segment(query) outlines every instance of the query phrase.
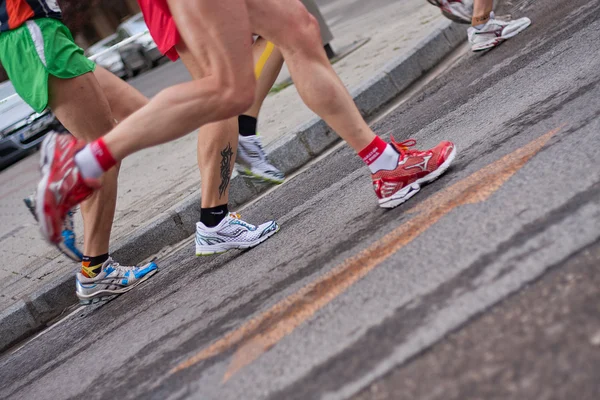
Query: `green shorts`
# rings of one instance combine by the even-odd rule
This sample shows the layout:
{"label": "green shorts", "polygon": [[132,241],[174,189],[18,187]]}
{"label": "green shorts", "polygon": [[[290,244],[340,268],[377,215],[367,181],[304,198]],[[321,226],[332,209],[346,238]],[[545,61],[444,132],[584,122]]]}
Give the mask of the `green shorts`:
{"label": "green shorts", "polygon": [[48,85],[48,76],[52,75],[64,79],[73,78],[89,72],[93,72],[96,64],[86,58],[82,49],[76,45],[69,29],[60,20],[49,18],[43,18],[29,21],[17,28],[0,34],[0,61],[7,72],[9,78],[19,96],[37,112],[43,111],[48,105],[49,90]]}

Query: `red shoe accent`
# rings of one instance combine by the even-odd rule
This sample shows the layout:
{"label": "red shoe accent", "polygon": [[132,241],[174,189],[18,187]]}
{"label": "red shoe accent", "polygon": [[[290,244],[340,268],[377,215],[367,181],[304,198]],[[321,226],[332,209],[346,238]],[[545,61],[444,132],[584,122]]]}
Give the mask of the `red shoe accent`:
{"label": "red shoe accent", "polygon": [[385,208],[393,208],[407,200],[419,191],[421,185],[433,181],[448,169],[455,156],[456,152],[454,144],[446,141],[442,142],[430,150],[412,150],[408,148],[416,145],[416,141],[411,139],[397,144],[392,137],[390,142],[400,154],[397,168],[393,170],[382,170],[372,175],[374,189],[381,206]]}
{"label": "red shoe accent", "polygon": [[43,236],[52,243],[59,243],[61,239],[61,233],[63,224],[68,211],[89,197],[99,185],[96,181],[85,181],[79,172],[74,160],[74,156],[85,144],[66,134],[51,134],[44,141],[42,148],[42,179],[38,186],[36,211]]}

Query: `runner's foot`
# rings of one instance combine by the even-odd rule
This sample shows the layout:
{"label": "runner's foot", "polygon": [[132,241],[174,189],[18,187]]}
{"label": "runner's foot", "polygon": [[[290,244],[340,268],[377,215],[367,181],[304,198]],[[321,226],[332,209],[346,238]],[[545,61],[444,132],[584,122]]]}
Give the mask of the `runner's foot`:
{"label": "runner's foot", "polygon": [[373,184],[376,194],[379,199],[379,205],[383,208],[393,208],[403,203],[419,192],[421,186],[435,180],[447,170],[455,158],[456,148],[451,142],[443,141],[432,149],[423,151],[408,149],[417,143],[413,139],[397,144],[392,137],[392,145],[400,154],[397,168],[393,170],[381,170],[372,175]]}
{"label": "runner's foot", "polygon": [[496,19],[490,19],[480,30],[473,27],[468,28],[468,39],[471,44],[471,49],[475,52],[487,50],[497,46],[504,41],[515,36],[531,25],[531,20],[526,17],[510,21],[509,21],[509,22]]}
{"label": "runner's foot", "polygon": [[100,272],[93,278],[89,278],[80,273],[76,273],[76,294],[79,299],[81,304],[90,304],[107,299],[113,296],[125,293],[149,278],[158,271],[157,265],[153,262],[147,264],[142,267],[134,266],[122,266],[109,257],[103,264]]}
{"label": "runner's foot", "polygon": [[269,162],[263,149],[259,137],[255,135],[251,136],[243,136],[239,136],[238,150],[236,162],[236,168],[241,175],[276,184],[282,184],[286,176]]}
{"label": "runner's foot", "polygon": [[43,237],[51,243],[58,244],[62,239],[61,232],[69,211],[88,197],[93,193],[94,187],[98,187],[98,183],[91,180],[84,181],[74,160],[75,153],[83,147],[83,143],[79,142],[70,135],[53,133],[47,136],[42,143],[41,154],[41,165],[42,179],[38,185],[36,203],[36,214]]}
{"label": "runner's foot", "polygon": [[[75,231],[74,230],[74,211],[70,210],[66,216],[61,234],[62,240],[56,246],[64,255],[75,261],[80,262],[82,261],[83,255],[81,251],[77,248]],[[35,209],[36,205],[35,195],[31,195],[24,199],[23,199],[26,206],[37,221],[37,217]]]}
{"label": "runner's foot", "polygon": [[279,231],[279,225],[273,220],[257,226],[247,223],[240,219],[240,215],[233,213],[229,213],[217,226],[210,228],[206,227],[202,222],[197,222],[196,227],[196,256],[217,254],[225,252],[231,249],[245,249],[253,247],[261,243]]}
{"label": "runner's foot", "polygon": [[431,4],[440,8],[443,15],[447,18],[455,22],[466,24],[471,24],[473,11],[473,0],[428,0]]}

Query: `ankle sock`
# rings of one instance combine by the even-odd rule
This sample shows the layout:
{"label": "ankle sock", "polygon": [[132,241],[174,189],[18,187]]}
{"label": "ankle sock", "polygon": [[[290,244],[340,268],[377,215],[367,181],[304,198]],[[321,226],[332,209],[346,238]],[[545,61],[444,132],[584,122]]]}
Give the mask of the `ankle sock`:
{"label": "ankle sock", "polygon": [[244,137],[251,136],[256,136],[257,119],[253,117],[245,115],[238,116],[239,134]]}
{"label": "ankle sock", "polygon": [[82,259],[82,264],[81,273],[85,276],[89,278],[94,278],[101,270],[102,264],[109,258],[109,254],[106,253],[101,255],[92,257],[84,255]]}
{"label": "ankle sock", "polygon": [[90,178],[97,179],[101,177],[103,173],[107,171],[115,165],[116,165],[116,161],[107,148],[102,138],[99,139],[88,144],[80,151],[75,156],[75,162],[79,169],[81,174],[85,178]]}
{"label": "ankle sock", "polygon": [[358,153],[358,154],[369,167],[371,173],[375,173],[381,170],[393,170],[398,166],[399,153],[390,145],[377,136],[370,144]]}
{"label": "ankle sock", "polygon": [[207,227],[211,228],[216,226],[227,216],[229,211],[228,208],[228,204],[225,204],[214,207],[208,208],[201,208],[201,212],[200,221]]}

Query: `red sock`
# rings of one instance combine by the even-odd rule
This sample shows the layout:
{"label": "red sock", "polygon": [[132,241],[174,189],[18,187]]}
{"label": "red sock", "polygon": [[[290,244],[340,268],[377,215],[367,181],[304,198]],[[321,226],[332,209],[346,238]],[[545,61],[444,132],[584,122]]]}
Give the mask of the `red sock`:
{"label": "red sock", "polygon": [[378,136],[376,136],[374,140],[366,147],[357,154],[363,159],[363,161],[368,165],[370,165],[378,159],[387,147],[387,143]]}
{"label": "red sock", "polygon": [[116,165],[116,161],[108,149],[102,138],[97,139],[97,140],[90,143],[90,149],[101,167],[103,171],[107,171],[111,168]]}
{"label": "red sock", "polygon": [[372,173],[382,170],[392,170],[396,168],[398,164],[399,154],[393,147],[385,142],[379,137],[377,136],[368,146],[358,153],[359,155],[368,166]]}

